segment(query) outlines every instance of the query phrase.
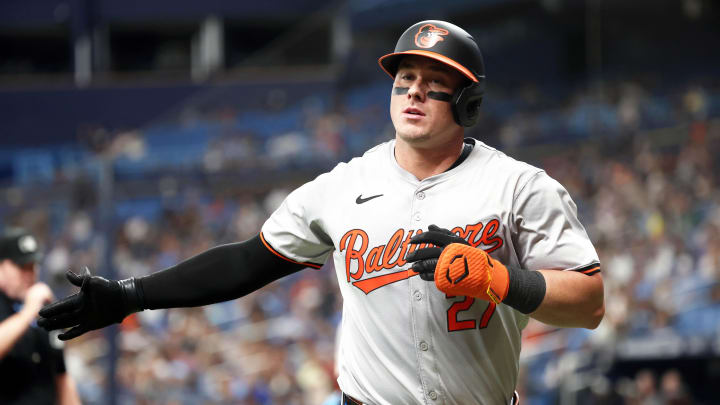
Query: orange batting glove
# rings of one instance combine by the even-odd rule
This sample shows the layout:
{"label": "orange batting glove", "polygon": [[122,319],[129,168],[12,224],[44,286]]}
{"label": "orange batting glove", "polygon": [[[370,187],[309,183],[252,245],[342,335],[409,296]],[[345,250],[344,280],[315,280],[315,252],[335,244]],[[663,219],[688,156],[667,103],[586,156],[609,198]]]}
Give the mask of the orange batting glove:
{"label": "orange batting glove", "polygon": [[434,225],[430,225],[429,230],[413,237],[409,243],[414,244],[431,244],[435,247],[426,247],[414,251],[407,256],[407,262],[413,262],[412,270],[419,273],[421,278],[428,281],[434,280],[438,289],[449,295],[475,297],[499,304],[506,298],[509,287],[509,272],[505,265],[489,256],[484,250],[470,246],[468,242],[446,229],[440,228]]}

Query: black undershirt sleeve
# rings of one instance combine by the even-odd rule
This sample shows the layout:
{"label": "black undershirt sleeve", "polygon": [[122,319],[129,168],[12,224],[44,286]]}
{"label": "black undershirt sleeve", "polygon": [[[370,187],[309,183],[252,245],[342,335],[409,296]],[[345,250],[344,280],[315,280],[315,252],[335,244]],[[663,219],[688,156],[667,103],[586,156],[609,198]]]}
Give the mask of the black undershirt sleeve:
{"label": "black undershirt sleeve", "polygon": [[244,242],[222,245],[208,250],[167,269],[136,279],[136,284],[143,298],[142,309],[151,309],[200,306],[226,301],[244,296],[276,280],[303,269],[305,266],[282,259],[268,250],[258,235]]}

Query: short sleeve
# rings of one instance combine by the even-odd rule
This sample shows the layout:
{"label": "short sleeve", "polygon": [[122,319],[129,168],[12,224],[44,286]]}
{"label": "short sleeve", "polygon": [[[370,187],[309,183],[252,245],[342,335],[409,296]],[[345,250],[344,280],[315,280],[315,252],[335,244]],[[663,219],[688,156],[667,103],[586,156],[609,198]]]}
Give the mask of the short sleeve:
{"label": "short sleeve", "polygon": [[323,210],[323,185],[326,173],[290,193],[280,206],[270,217],[262,227],[261,235],[264,245],[275,254],[289,261],[315,268],[320,268],[334,248],[331,239],[324,230],[322,214]]}
{"label": "short sleeve", "polygon": [[576,271],[591,275],[600,271],[598,255],[577,215],[577,207],[564,187],[544,172],[540,171],[534,174],[522,187],[516,195],[513,203],[514,217],[514,228],[513,237],[521,267],[531,270],[552,269]]}

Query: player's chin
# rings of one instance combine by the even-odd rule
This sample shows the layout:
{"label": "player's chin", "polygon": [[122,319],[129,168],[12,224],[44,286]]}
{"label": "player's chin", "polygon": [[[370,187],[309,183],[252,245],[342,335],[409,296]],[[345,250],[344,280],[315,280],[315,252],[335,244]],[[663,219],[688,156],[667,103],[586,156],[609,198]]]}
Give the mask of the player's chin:
{"label": "player's chin", "polygon": [[397,136],[401,139],[408,144],[420,146],[428,142],[431,138],[429,134],[425,131],[419,130],[415,128],[403,128],[397,131]]}

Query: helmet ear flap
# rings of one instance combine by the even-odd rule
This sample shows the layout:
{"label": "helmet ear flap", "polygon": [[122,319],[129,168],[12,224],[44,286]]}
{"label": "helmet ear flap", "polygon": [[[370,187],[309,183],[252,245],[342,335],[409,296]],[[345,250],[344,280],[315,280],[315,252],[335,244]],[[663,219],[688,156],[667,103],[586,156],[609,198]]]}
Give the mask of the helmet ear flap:
{"label": "helmet ear flap", "polygon": [[484,89],[481,83],[474,82],[469,85],[458,90],[454,95],[451,103],[453,115],[456,123],[461,126],[466,127],[470,127],[476,124],[479,118],[480,107],[484,93]]}

